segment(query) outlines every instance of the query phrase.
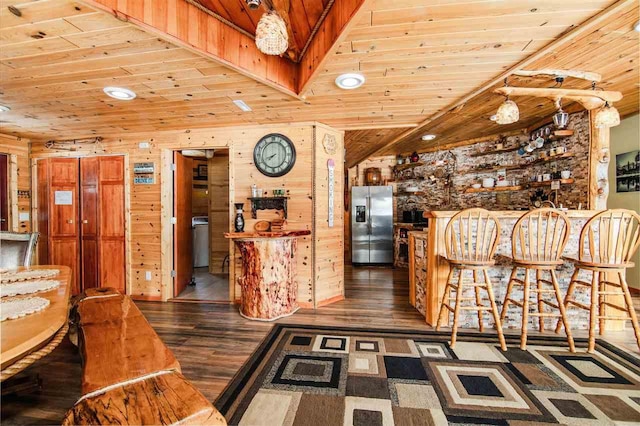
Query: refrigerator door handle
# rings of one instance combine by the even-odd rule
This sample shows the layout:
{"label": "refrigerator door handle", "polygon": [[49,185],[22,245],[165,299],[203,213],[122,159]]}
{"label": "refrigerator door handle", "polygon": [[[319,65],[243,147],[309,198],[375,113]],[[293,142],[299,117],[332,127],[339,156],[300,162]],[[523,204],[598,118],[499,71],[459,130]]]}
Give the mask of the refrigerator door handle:
{"label": "refrigerator door handle", "polygon": [[367,224],[368,234],[371,235],[372,233],[372,221],[371,206],[372,208],[371,200],[371,196],[367,196],[366,198],[367,202],[367,207],[366,205],[367,211]]}

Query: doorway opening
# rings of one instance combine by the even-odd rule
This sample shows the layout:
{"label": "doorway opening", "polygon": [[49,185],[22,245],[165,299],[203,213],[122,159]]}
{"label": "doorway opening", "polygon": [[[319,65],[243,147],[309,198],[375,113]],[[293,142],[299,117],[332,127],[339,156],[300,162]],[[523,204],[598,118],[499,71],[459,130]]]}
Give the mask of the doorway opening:
{"label": "doorway opening", "polygon": [[224,233],[229,231],[229,149],[207,149],[174,151],[173,156],[174,171],[173,188],[173,213],[174,251],[173,255],[174,301],[201,301],[230,303],[231,299],[229,280],[229,241],[224,237]]}

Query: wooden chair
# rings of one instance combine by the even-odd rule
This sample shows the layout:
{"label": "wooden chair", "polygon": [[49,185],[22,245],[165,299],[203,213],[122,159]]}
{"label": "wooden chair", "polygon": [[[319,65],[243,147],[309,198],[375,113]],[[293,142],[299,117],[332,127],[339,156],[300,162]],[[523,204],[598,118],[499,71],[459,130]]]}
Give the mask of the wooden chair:
{"label": "wooden chair", "polygon": [[[509,280],[500,318],[503,322],[508,312],[509,305],[514,304],[522,309],[521,349],[526,351],[529,316],[538,317],[538,330],[543,333],[545,317],[559,317],[564,325],[568,343],[571,352],[575,352],[575,348],[562,299],[555,270],[563,264],[561,257],[570,235],[570,222],[566,215],[558,210],[547,208],[542,208],[525,213],[516,223],[512,233],[512,261],[514,265]],[[514,285],[523,285],[523,299],[519,301],[512,298],[511,293]],[[537,294],[537,313],[529,313],[530,292]],[[558,313],[545,312],[545,305],[558,310]],[[555,301],[546,300],[544,294],[553,294]],[[530,275],[535,271],[535,279],[533,289]],[[524,270],[524,279],[518,278],[518,271]],[[550,279],[543,279],[543,272],[548,273]]]}
{"label": "wooden chair", "polygon": [[[635,265],[630,261],[640,244],[640,215],[631,210],[613,209],[595,215],[586,223],[581,232],[578,259],[568,257],[564,258],[573,262],[575,267],[564,302],[565,308],[572,306],[590,311],[588,352],[593,353],[595,346],[595,334],[596,322],[599,322],[599,335],[603,334],[606,320],[631,320],[638,346],[640,349],[640,330],[625,275],[625,270]],[[590,306],[581,303],[572,298],[576,286],[590,288]],[[606,300],[604,296],[622,296],[626,306],[621,306]],[[608,307],[627,313],[627,317],[607,316]],[[589,271],[592,275],[591,282],[579,280],[580,271]],[[619,282],[609,281],[617,275]],[[556,330],[560,328],[559,321]]]}
{"label": "wooden chair", "polygon": [[[500,236],[500,226],[496,217],[487,210],[476,208],[461,211],[451,218],[445,229],[445,239],[446,257],[451,266],[441,304],[436,330],[439,330],[445,318],[446,311],[453,312],[453,322],[450,348],[455,348],[457,334],[459,311],[464,310],[476,310],[478,314],[479,330],[484,332],[483,317],[483,311],[492,311],[499,340],[502,350],[506,350],[506,346],[499,315],[496,305],[491,282],[487,270],[496,263],[493,258]],[[487,291],[490,306],[482,305],[480,289]],[[465,287],[474,289],[475,297],[463,298],[462,295]],[[465,282],[465,271],[470,271],[472,276],[472,282]],[[474,301],[475,305],[471,306],[462,306],[462,301]],[[485,280],[480,283],[478,277],[480,270]],[[455,300],[455,304],[452,308],[450,301]],[[455,291],[455,297],[451,296],[451,290]]]}
{"label": "wooden chair", "polygon": [[39,233],[24,233],[4,232],[0,232],[0,268],[14,269],[21,266],[27,267],[31,266],[33,255],[38,239]]}

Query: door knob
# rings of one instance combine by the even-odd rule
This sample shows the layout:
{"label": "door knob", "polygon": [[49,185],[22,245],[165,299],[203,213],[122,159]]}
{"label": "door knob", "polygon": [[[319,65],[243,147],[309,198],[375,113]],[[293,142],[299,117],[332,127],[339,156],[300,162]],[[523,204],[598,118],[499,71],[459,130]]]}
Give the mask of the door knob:
{"label": "door knob", "polygon": [[83,224],[88,224],[88,220],[84,219],[86,220],[83,220]]}
{"label": "door knob", "polygon": [[68,225],[69,224],[73,224],[73,220],[72,219],[68,219],[70,220],[67,220]]}

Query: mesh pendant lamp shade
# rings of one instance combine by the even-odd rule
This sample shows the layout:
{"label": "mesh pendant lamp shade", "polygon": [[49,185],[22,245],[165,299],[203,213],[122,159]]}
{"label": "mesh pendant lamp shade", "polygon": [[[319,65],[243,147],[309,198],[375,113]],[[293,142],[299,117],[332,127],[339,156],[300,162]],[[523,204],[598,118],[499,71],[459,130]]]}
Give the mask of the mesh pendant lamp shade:
{"label": "mesh pendant lamp shade", "polygon": [[288,34],[285,22],[275,11],[270,11],[262,16],[256,27],[256,35],[255,39],[256,45],[260,51],[268,55],[280,55],[287,51],[288,45]]}

